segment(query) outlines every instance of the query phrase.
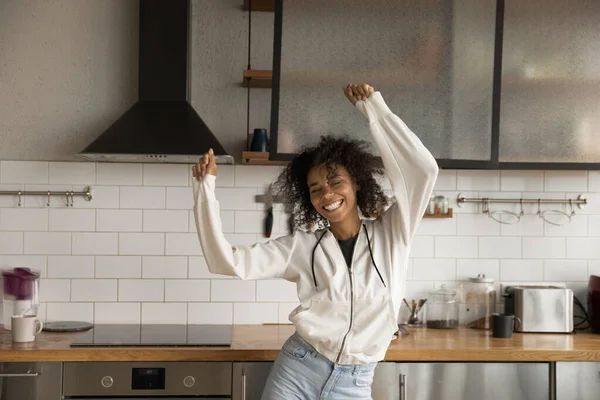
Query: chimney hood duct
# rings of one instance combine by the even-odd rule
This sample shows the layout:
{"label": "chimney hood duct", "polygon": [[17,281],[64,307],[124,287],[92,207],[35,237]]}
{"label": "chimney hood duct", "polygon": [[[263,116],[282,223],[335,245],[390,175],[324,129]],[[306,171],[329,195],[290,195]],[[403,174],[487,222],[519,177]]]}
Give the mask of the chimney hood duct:
{"label": "chimney hood duct", "polygon": [[139,17],[139,86],[138,101],[93,142],[77,155],[92,161],[113,162],[151,162],[174,163],[195,163],[200,156],[212,148],[219,164],[234,164],[234,158],[226,152],[214,135],[188,101],[188,81],[189,77],[188,62],[189,0],[140,0]]}

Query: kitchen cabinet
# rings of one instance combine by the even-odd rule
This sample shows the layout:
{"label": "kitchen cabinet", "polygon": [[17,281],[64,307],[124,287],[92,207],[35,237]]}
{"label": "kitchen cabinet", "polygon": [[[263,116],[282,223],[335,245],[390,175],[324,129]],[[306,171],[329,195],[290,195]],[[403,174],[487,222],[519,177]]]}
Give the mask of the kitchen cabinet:
{"label": "kitchen cabinet", "polygon": [[556,362],[556,400],[597,400],[600,396],[600,363],[596,362]]}
{"label": "kitchen cabinet", "polygon": [[274,362],[233,362],[232,400],[260,400],[269,374]]}
{"label": "kitchen cabinet", "polygon": [[435,0],[375,0],[356,2],[341,0],[301,0],[287,1],[277,0],[276,5],[270,160],[290,160],[305,144],[314,143],[322,134],[347,135],[351,138],[371,141],[368,125],[361,114],[352,109],[342,92],[343,84],[368,82],[382,93],[388,105],[420,138],[438,160],[448,160],[447,166],[457,160],[472,162],[489,163],[491,158],[491,134],[496,0],[465,0],[457,1]]}
{"label": "kitchen cabinet", "polygon": [[550,384],[549,380],[550,372],[549,364],[545,363],[391,363],[385,362],[379,364],[376,369],[372,389],[373,400],[453,400],[458,399],[469,400],[492,399],[530,400],[547,400],[549,396]]}
{"label": "kitchen cabinet", "polygon": [[600,1],[576,0],[567,2],[560,0],[506,0],[504,12],[499,147],[499,160],[503,163],[600,163],[600,148],[596,139],[600,136],[600,67],[597,60],[600,55],[600,35],[598,29],[600,18]]}
{"label": "kitchen cabinet", "polygon": [[58,362],[30,363],[20,362],[2,362],[0,365],[0,400],[58,400],[62,399],[61,389],[62,373],[62,363]]}

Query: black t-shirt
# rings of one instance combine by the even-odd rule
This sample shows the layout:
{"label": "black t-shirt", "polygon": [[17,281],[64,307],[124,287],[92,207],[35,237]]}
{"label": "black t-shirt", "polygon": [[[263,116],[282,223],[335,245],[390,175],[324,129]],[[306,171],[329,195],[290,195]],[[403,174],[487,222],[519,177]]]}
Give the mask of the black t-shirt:
{"label": "black t-shirt", "polygon": [[353,252],[358,235],[355,236],[355,237],[343,240],[338,240],[341,249],[346,262],[349,269],[351,268],[351,264],[352,260]]}

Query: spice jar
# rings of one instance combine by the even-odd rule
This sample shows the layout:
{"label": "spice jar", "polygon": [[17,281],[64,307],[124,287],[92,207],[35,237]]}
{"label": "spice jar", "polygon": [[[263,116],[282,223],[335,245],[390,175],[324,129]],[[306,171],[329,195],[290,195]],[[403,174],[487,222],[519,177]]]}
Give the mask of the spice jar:
{"label": "spice jar", "polygon": [[465,284],[464,291],[464,304],[461,308],[461,322],[464,322],[467,327],[478,329],[491,329],[491,324],[492,314],[496,312],[496,304],[497,294],[493,278],[487,278],[484,274],[480,274],[475,278],[469,278],[469,282]]}
{"label": "spice jar", "polygon": [[458,304],[456,301],[456,291],[448,288],[444,285],[441,285],[440,289],[429,293],[427,303],[428,307],[427,318],[427,327],[435,329],[453,329],[457,328],[459,324],[458,317]]}

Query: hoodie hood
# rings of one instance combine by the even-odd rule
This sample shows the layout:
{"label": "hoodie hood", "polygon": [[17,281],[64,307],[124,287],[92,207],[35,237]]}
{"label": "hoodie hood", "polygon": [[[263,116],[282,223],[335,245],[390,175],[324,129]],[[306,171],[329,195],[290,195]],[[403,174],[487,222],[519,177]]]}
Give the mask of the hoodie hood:
{"label": "hoodie hood", "polygon": [[139,86],[138,101],[95,140],[77,155],[92,161],[124,162],[195,163],[202,154],[213,148],[218,164],[233,164],[234,160],[224,149],[215,136],[189,102],[189,39],[189,0],[140,0],[139,21]]}

